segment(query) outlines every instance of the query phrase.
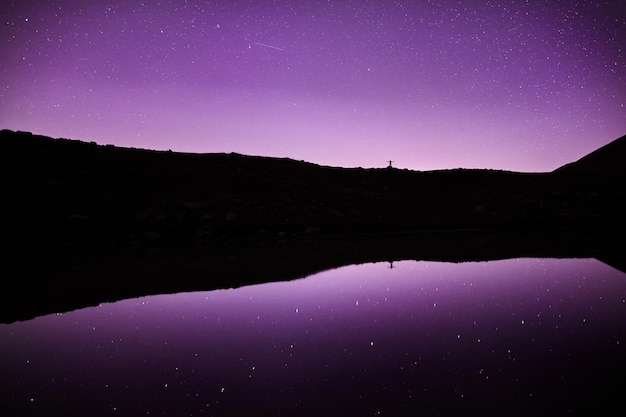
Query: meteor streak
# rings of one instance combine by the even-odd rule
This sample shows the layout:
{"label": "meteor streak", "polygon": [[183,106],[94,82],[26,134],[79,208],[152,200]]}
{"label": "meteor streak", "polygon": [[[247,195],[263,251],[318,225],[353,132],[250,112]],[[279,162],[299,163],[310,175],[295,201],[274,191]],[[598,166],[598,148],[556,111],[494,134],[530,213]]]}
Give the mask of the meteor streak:
{"label": "meteor streak", "polygon": [[265,47],[281,51],[284,51],[284,48],[281,48],[279,47],[266,44],[257,42],[253,42],[254,44]]}

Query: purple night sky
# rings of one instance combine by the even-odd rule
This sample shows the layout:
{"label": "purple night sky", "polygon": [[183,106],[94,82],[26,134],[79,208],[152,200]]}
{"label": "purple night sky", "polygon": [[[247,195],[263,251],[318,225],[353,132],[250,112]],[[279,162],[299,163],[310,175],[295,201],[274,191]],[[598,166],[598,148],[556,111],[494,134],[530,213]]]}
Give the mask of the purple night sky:
{"label": "purple night sky", "polygon": [[575,160],[626,133],[626,8],[623,1],[470,1],[432,0],[414,1],[287,1],[164,1],[23,0],[0,5],[0,128],[123,146],[191,152],[229,152],[300,159],[320,164],[350,167],[384,167],[391,158],[397,167],[421,170],[463,167],[547,172]]}

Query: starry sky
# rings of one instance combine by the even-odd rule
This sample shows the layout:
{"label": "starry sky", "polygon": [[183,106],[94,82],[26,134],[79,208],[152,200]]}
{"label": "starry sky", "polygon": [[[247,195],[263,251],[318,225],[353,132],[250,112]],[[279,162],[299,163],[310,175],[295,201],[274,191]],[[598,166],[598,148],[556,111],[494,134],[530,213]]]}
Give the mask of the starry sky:
{"label": "starry sky", "polygon": [[391,158],[395,167],[419,170],[458,168],[484,168],[520,171],[548,171],[575,160],[626,133],[626,5],[625,1],[470,0],[366,1],[335,0],[215,1],[25,0],[1,3],[0,12],[0,128],[121,146],[189,152],[227,152],[291,158],[326,165],[350,167],[384,167]]}

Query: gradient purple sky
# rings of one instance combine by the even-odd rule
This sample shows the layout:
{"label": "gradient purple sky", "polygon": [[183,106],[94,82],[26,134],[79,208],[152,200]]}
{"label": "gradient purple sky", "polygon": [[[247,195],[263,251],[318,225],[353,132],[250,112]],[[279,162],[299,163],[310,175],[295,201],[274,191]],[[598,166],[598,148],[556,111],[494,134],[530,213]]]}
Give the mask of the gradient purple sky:
{"label": "gradient purple sky", "polygon": [[575,160],[626,133],[626,5],[624,1],[449,1],[299,1],[294,0],[258,1],[103,1],[83,0],[45,1],[26,0],[5,2],[0,7],[0,128],[123,146],[191,152],[229,152],[300,159],[324,165],[382,167],[392,158],[396,167],[423,170],[449,168],[489,168],[522,171],[548,171]]}

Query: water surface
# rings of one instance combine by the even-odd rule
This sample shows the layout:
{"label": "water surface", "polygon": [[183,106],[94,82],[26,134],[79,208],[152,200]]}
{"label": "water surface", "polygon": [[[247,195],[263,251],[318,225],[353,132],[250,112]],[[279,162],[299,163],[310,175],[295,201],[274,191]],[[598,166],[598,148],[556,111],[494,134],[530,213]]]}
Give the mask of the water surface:
{"label": "water surface", "polygon": [[593,259],[516,259],[458,264],[410,261],[347,266],[295,281],[264,284],[235,289],[137,298],[18,323],[0,325],[0,415],[207,415],[211,416],[404,415],[443,415],[456,412],[465,415],[581,415],[586,413],[624,415],[626,392],[626,274]]}

